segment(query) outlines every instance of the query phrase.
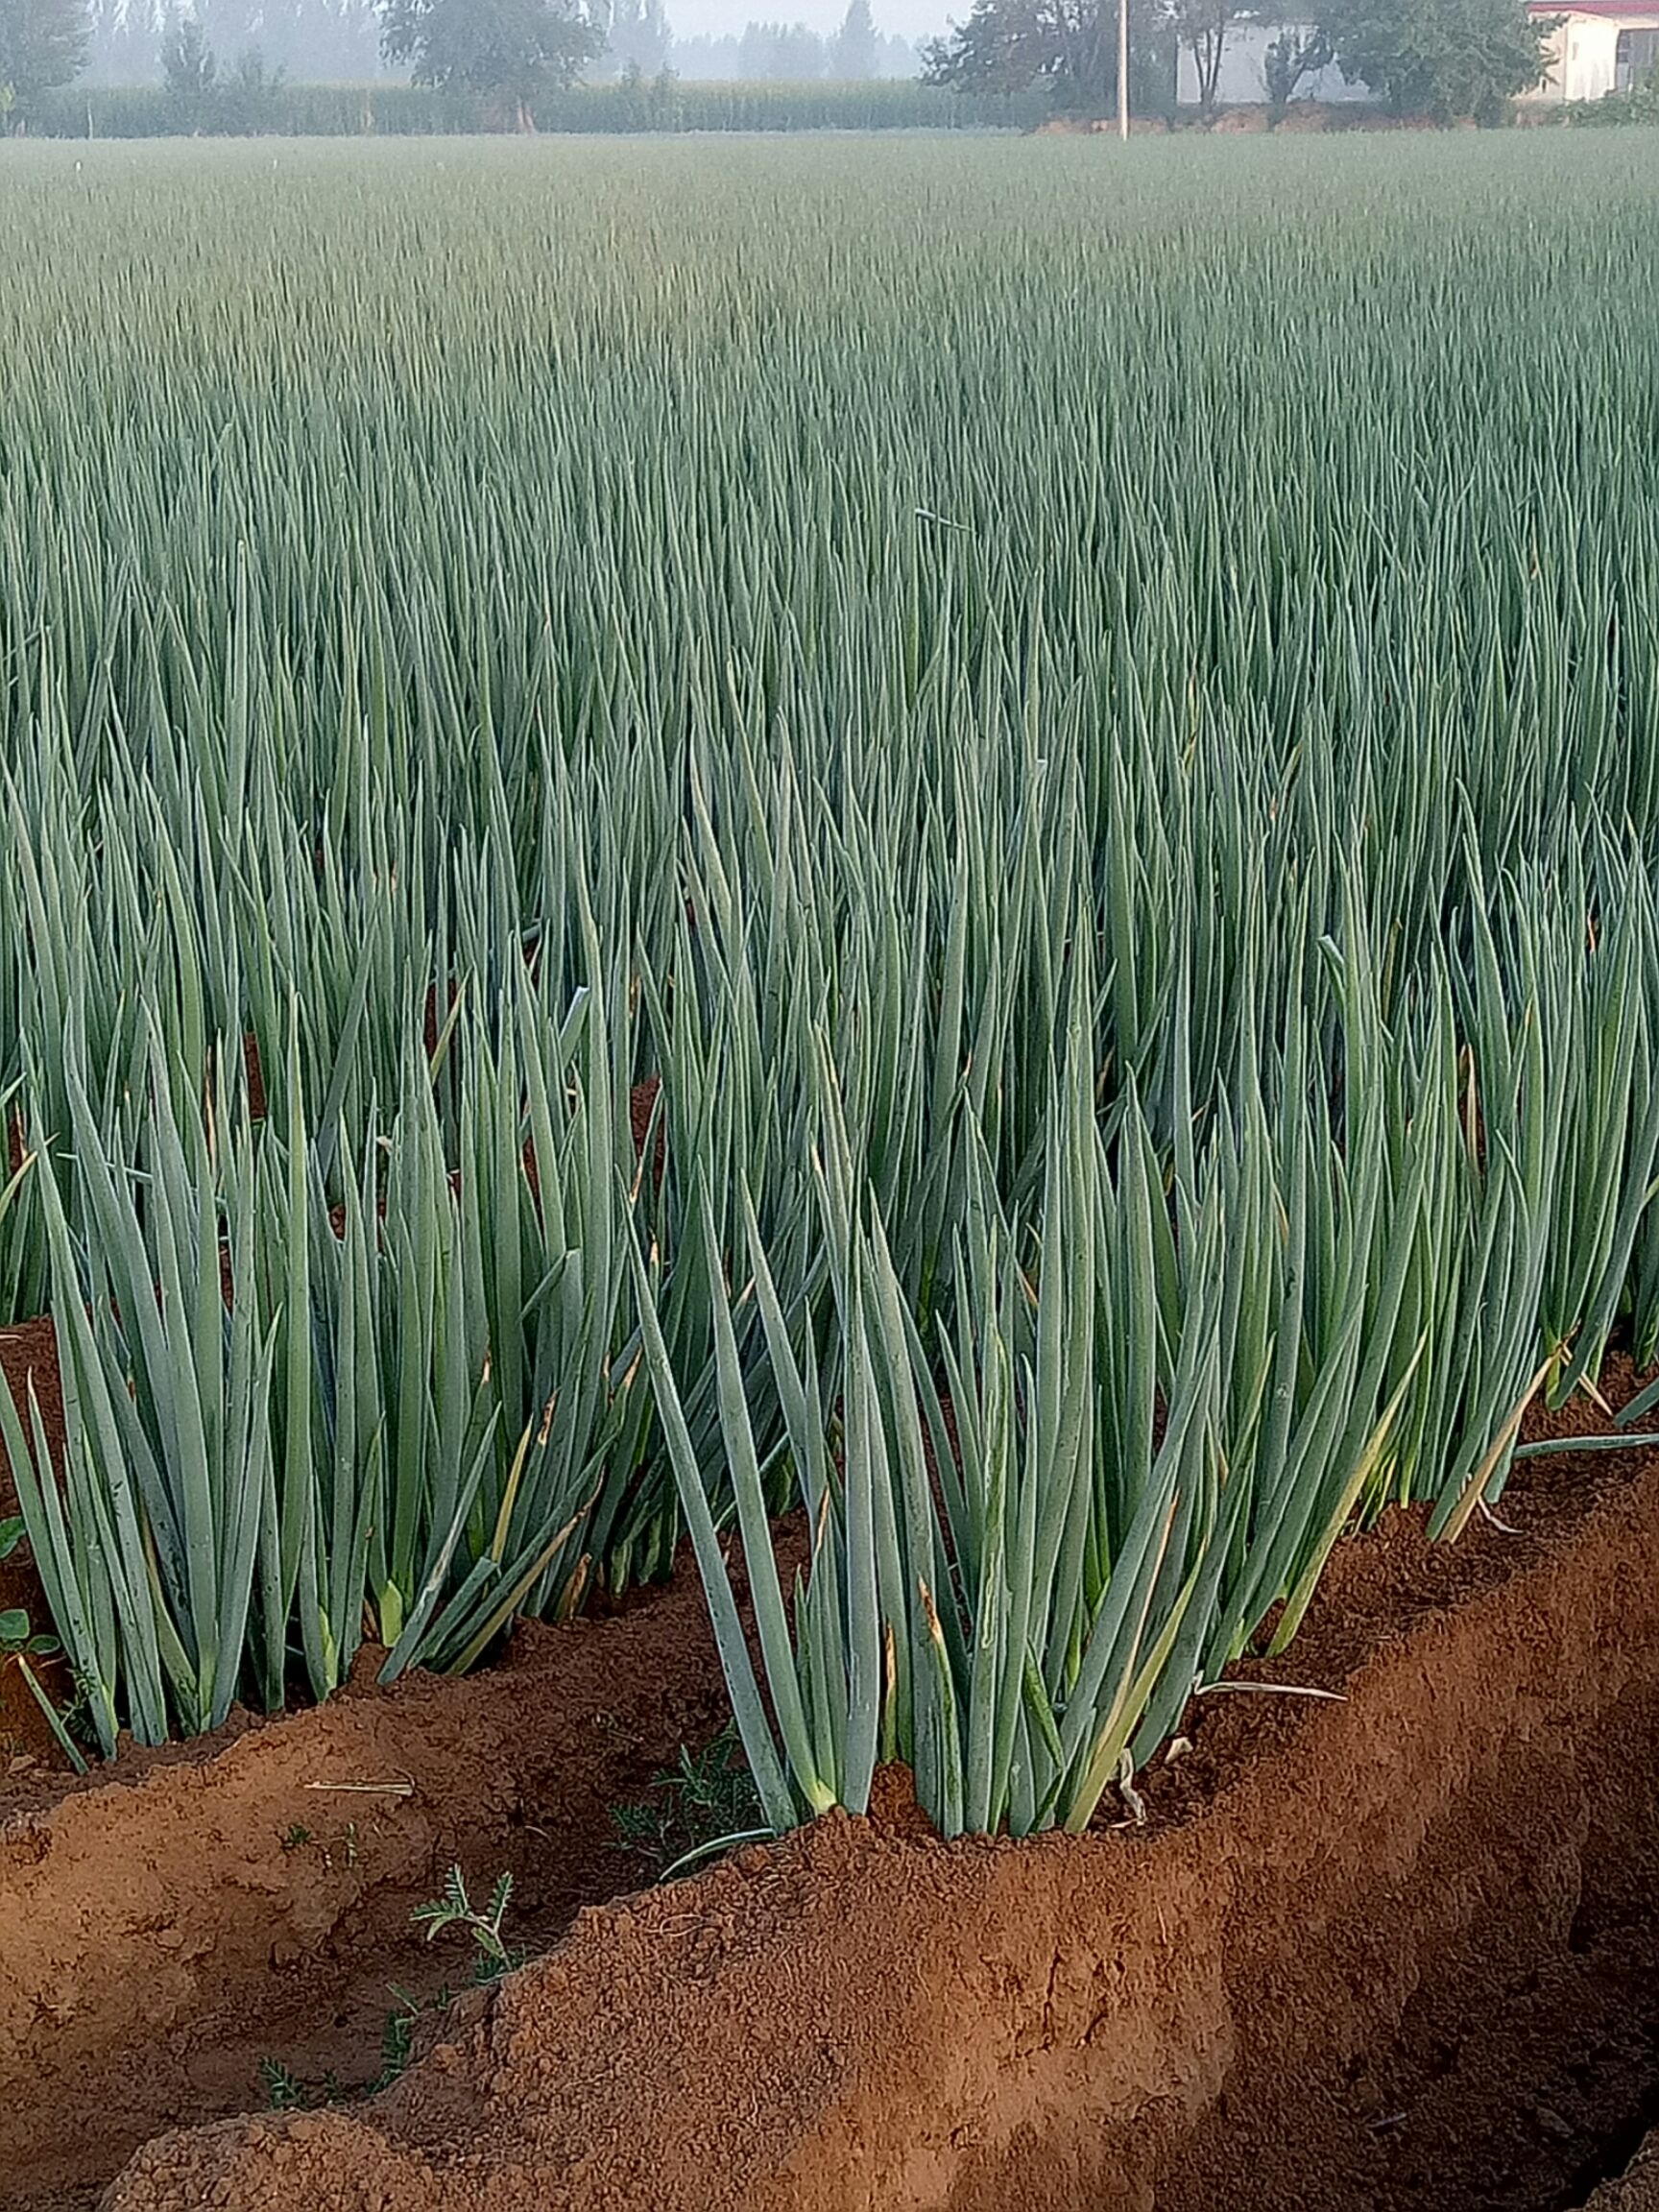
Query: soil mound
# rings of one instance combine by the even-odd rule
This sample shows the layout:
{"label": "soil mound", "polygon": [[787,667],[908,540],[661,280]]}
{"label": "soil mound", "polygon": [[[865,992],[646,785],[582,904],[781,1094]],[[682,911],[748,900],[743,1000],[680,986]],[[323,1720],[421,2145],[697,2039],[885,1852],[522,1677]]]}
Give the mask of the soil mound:
{"label": "soil mound", "polygon": [[1428,1547],[1418,1520],[1401,1514],[1338,1554],[1311,1621],[1273,1678],[1340,1693],[1339,1704],[1258,1688],[1198,1700],[1184,1758],[1146,1779],[1148,1824],[1070,1840],[938,1843],[902,1818],[832,1819],[684,1884],[581,1914],[560,1950],[507,1981],[391,2092],[359,2108],[230,2123],[152,2143],[108,2194],[109,2212],[1561,2212],[1631,2153],[1659,2072],[1659,1956],[1649,1920],[1659,1866],[1659,1470],[1623,1456],[1538,1463],[1516,1481],[1503,1510],[1515,1532],[1481,1526],[1455,1549]]}
{"label": "soil mound", "polygon": [[1588,2200],[1583,2212],[1659,2212],[1659,2133],[1649,2138],[1625,2175],[1605,2184]]}
{"label": "soil mound", "polygon": [[0,2201],[6,2212],[51,2212],[90,2204],[132,2149],[164,2128],[260,2104],[262,2060],[312,2084],[331,2076],[346,2091],[376,2078],[395,1988],[421,1999],[469,1972],[460,1951],[427,1947],[409,1917],[457,1862],[480,1890],[505,1868],[517,1877],[510,1933],[531,1948],[555,1942],[580,1906],[641,1880],[640,1863],[622,1851],[613,1808],[649,1796],[652,1777],[686,1744],[705,1743],[726,1718],[720,1671],[694,1576],[611,1617],[519,1632],[504,1664],[462,1682],[413,1676],[389,1689],[350,1688],[320,1708],[259,1724],[242,1716],[212,1739],[156,1753],[136,1752],[77,1783],[34,1774],[14,1779],[0,1843]]}

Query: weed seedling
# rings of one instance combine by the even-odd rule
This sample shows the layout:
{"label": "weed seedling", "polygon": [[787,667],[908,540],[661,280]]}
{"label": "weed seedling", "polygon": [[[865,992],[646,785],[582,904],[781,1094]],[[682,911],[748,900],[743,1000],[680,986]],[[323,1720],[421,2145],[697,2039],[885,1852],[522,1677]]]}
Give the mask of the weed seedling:
{"label": "weed seedling", "polygon": [[[473,1984],[484,1986],[523,1962],[529,1954],[508,1945],[503,1931],[514,1887],[511,1872],[501,1873],[483,1911],[472,1907],[460,1866],[451,1866],[443,1895],[415,1909],[412,1921],[425,1929],[428,1943],[448,1929],[462,1928],[470,1935],[474,1947]],[[396,2002],[383,2020],[380,2074],[357,2094],[374,2095],[391,2086],[406,2070],[413,2055],[415,2032],[422,2016],[445,2012],[453,2001],[455,1992],[445,1984],[428,2001],[394,1984],[389,1990]],[[331,2072],[314,2083],[303,2081],[278,2060],[264,2058],[257,2069],[271,2110],[301,2110],[345,2102],[349,2094]],[[284,1849],[299,1849],[314,1839],[298,1823],[282,1839]],[[348,1840],[354,1840],[354,1826],[348,1830]]]}
{"label": "weed seedling", "polygon": [[[32,1633],[30,1619],[26,1609],[12,1607],[0,1610],[0,1661],[21,1655],[56,1656],[60,1647],[56,1639],[48,1635]],[[0,1518],[0,1563],[6,1560],[19,1548],[25,1533],[23,1521],[18,1517]]]}
{"label": "weed seedling", "polygon": [[650,1859],[654,1880],[685,1862],[716,1856],[722,1847],[767,1833],[757,1796],[734,1725],[729,1724],[699,1754],[683,1745],[676,1767],[654,1778],[655,1801],[615,1806],[612,1815],[623,1848]]}
{"label": "weed seedling", "polygon": [[501,1929],[513,1891],[512,1872],[504,1871],[495,1882],[487,1909],[480,1911],[471,1906],[460,1866],[450,1867],[443,1896],[415,1908],[413,1922],[425,1928],[428,1943],[450,1928],[461,1927],[471,1935],[477,1953],[474,1977],[479,1983],[494,1979],[520,1961],[507,1945]]}
{"label": "weed seedling", "polygon": [[259,2061],[258,2072],[266,2096],[268,2106],[273,2111],[303,2110],[311,2104],[310,2094],[289,2068],[274,2058],[266,2057]]}

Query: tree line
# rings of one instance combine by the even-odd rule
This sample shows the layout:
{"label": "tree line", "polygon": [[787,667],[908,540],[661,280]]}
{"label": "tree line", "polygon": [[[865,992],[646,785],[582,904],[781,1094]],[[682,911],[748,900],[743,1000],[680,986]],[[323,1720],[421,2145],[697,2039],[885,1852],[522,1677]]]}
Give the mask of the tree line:
{"label": "tree line", "polygon": [[[0,0],[0,110],[13,110],[97,62],[105,82],[141,81],[140,56],[180,102],[220,103],[219,127],[254,129],[291,54],[312,81],[360,82],[386,66],[405,72],[413,84],[466,97],[491,121],[528,128],[536,101],[584,80],[671,81],[676,53],[662,0]],[[1139,111],[1167,109],[1178,46],[1192,54],[1201,109],[1214,108],[1229,32],[1243,20],[1282,25],[1265,60],[1269,107],[1281,112],[1310,80],[1332,63],[1396,110],[1441,120],[1501,121],[1510,98],[1540,82],[1551,23],[1530,18],[1524,0],[1308,0],[1301,19],[1284,22],[1288,0],[974,0],[966,18],[923,51],[924,82],[969,94],[1009,96],[1041,90],[1058,110],[1102,115],[1118,102],[1119,6],[1127,6],[1130,105]],[[802,82],[828,77],[861,82],[903,69],[874,23],[869,0],[850,0],[840,30],[827,40],[800,25],[752,22],[739,39],[703,42],[722,50],[706,74]]]}
{"label": "tree line", "polygon": [[[1524,0],[1308,0],[1300,20],[1286,21],[1286,0],[1127,0],[1130,104],[1138,112],[1163,106],[1157,91],[1172,80],[1177,47],[1192,56],[1201,113],[1214,111],[1229,33],[1239,23],[1265,23],[1279,32],[1267,50],[1265,73],[1269,110],[1281,114],[1309,82],[1333,64],[1392,110],[1443,123],[1503,121],[1510,99],[1541,82],[1551,21],[1530,18]],[[974,0],[967,19],[924,50],[924,80],[966,91],[1013,93],[1043,84],[1062,111],[1107,114],[1118,103],[1118,0]]]}
{"label": "tree line", "polygon": [[751,21],[738,36],[677,40],[661,0],[0,0],[0,98],[10,108],[81,77],[106,86],[165,84],[179,101],[254,104],[285,80],[318,84],[367,84],[393,72],[424,84],[503,96],[515,114],[537,96],[582,80],[596,83],[678,77],[760,82],[865,82],[917,75],[916,49],[878,31],[868,0],[850,0],[839,28],[826,36],[798,22]]}

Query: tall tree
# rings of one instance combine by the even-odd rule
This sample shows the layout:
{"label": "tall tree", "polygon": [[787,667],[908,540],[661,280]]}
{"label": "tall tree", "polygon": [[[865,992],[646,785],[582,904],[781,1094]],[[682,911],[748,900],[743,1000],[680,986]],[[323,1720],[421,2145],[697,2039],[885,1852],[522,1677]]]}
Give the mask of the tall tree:
{"label": "tall tree", "polygon": [[1177,37],[1192,54],[1199,98],[1200,114],[1207,119],[1214,113],[1228,33],[1235,22],[1257,12],[1254,0],[1169,0],[1169,15]]}
{"label": "tall tree", "polygon": [[830,74],[838,80],[863,82],[876,78],[880,72],[881,41],[876,28],[869,0],[849,0],[846,14],[830,45]]}
{"label": "tall tree", "polygon": [[86,73],[101,84],[132,84],[152,81],[156,75],[160,28],[149,0],[93,0],[89,12],[90,39],[86,59]]}
{"label": "tall tree", "polygon": [[20,108],[40,93],[72,82],[82,67],[91,31],[84,0],[0,0],[0,86]]}
{"label": "tall tree", "polygon": [[533,103],[547,92],[566,88],[600,53],[604,36],[585,15],[559,0],[387,0],[383,20],[383,53],[390,62],[410,65],[415,83],[478,98],[521,130],[533,130]]}
{"label": "tall tree", "polygon": [[968,91],[1013,93],[1042,85],[1053,91],[1062,106],[1099,106],[1116,90],[1116,12],[1090,0],[974,0],[969,16],[948,36],[924,48],[924,79],[930,83],[952,85]]}
{"label": "tall tree", "polygon": [[1319,26],[1290,25],[1283,27],[1268,48],[1262,63],[1270,127],[1283,120],[1304,82],[1329,67],[1332,59],[1329,37]]}
{"label": "tall tree", "polygon": [[611,75],[631,70],[645,78],[657,77],[668,63],[673,40],[661,0],[613,0],[608,8],[601,0],[593,14],[604,36],[603,74]]}
{"label": "tall tree", "polygon": [[805,83],[822,79],[828,71],[829,56],[826,41],[804,23],[763,22],[748,21],[738,42],[737,74],[741,81]]}
{"label": "tall tree", "polygon": [[170,5],[163,24],[160,60],[164,84],[176,100],[192,104],[203,103],[211,95],[218,71],[217,58],[208,42],[202,20],[194,12],[184,12]]}
{"label": "tall tree", "polygon": [[[309,83],[360,84],[382,74],[378,0],[195,0],[195,8],[207,41],[232,73],[247,54],[256,51],[271,70],[280,69],[288,79]],[[167,18],[178,10],[156,0],[92,0],[87,74],[100,84],[154,84],[161,70],[161,49]]]}
{"label": "tall tree", "polygon": [[1326,0],[1319,22],[1335,62],[1349,78],[1364,82],[1395,110],[1445,123],[1468,119],[1489,125],[1503,120],[1509,99],[1538,84],[1548,63],[1544,46],[1553,23],[1529,19],[1523,0]]}
{"label": "tall tree", "polygon": [[200,17],[204,34],[215,52],[228,59],[239,55],[259,41],[264,28],[263,18],[268,12],[261,0],[190,0],[191,10]]}
{"label": "tall tree", "polygon": [[[1118,16],[1117,0],[975,0],[967,20],[922,49],[924,81],[989,93],[1018,93],[1036,87],[1046,90],[1062,110],[1101,115],[1111,110],[1117,96]],[[1130,71],[1132,101],[1137,110],[1168,108],[1173,77],[1170,19],[1162,0],[1130,0]]]}

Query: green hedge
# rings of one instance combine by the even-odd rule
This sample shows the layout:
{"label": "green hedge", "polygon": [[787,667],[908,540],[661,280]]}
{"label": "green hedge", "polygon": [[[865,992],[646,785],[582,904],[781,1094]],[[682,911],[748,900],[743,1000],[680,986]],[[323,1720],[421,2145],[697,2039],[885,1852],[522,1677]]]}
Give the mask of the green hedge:
{"label": "green hedge", "polygon": [[[536,124],[548,132],[741,132],[844,130],[1030,128],[1050,110],[1040,97],[973,99],[909,81],[843,84],[646,83],[580,88],[537,103]],[[294,84],[250,90],[228,84],[203,100],[183,100],[159,87],[74,87],[33,104],[20,128],[38,136],[127,138],[202,134],[310,136],[415,135],[469,132],[489,128],[489,117],[474,104],[403,85],[332,85]]]}
{"label": "green hedge", "polygon": [[1566,106],[1563,118],[1571,127],[1612,127],[1634,124],[1659,125],[1659,84],[1650,82],[1596,100],[1571,103]]}

